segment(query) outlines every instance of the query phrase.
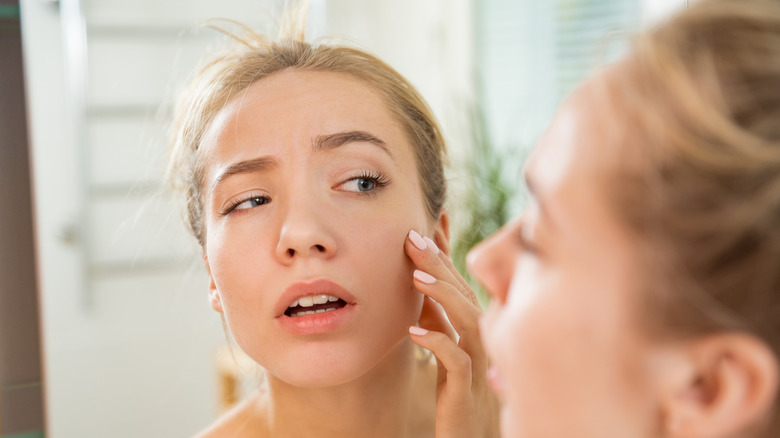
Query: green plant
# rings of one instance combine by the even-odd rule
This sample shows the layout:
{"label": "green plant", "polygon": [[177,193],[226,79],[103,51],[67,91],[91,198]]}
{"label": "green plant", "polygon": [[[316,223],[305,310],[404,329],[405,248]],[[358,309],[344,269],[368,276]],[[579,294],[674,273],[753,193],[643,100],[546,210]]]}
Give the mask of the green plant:
{"label": "green plant", "polygon": [[[516,159],[521,148],[499,150],[491,139],[485,117],[481,111],[472,112],[470,125],[472,148],[459,167],[462,177],[462,191],[454,200],[456,223],[452,249],[453,263],[476,292],[483,306],[490,300],[481,287],[469,274],[466,269],[466,256],[471,248],[494,232],[509,220],[513,203],[518,192],[520,161]],[[512,178],[510,182],[506,182],[508,177]]]}

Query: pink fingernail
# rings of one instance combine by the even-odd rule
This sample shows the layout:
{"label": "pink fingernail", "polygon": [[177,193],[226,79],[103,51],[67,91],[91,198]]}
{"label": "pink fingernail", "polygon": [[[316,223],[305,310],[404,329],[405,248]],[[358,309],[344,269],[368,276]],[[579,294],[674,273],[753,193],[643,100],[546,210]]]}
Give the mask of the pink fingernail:
{"label": "pink fingernail", "polygon": [[427,247],[425,240],[415,231],[414,230],[410,230],[409,235],[409,237],[411,241],[416,248],[420,250],[425,250]]}
{"label": "pink fingernail", "polygon": [[422,336],[428,333],[428,330],[415,326],[410,326],[409,328],[409,332],[413,335]]}
{"label": "pink fingernail", "polygon": [[427,237],[422,238],[427,242],[428,246],[429,246],[438,254],[440,251],[438,247],[433,240]]}
{"label": "pink fingernail", "polygon": [[436,282],[435,278],[429,274],[419,270],[415,270],[413,274],[414,277],[418,280],[424,283],[428,284],[432,284]]}

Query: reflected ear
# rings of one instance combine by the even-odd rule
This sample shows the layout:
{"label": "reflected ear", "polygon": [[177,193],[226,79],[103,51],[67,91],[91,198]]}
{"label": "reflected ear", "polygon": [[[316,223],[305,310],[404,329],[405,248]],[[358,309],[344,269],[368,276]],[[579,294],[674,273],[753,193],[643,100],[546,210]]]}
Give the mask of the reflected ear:
{"label": "reflected ear", "polygon": [[209,289],[208,293],[210,306],[216,311],[220,313],[223,313],[221,298],[218,291],[213,277],[211,271],[209,262],[208,257],[204,255],[204,261],[207,271],[209,278]]}
{"label": "reflected ear", "polygon": [[447,255],[450,256],[449,227],[449,221],[447,209],[442,209],[434,229],[433,239],[438,248]]}
{"label": "reflected ear", "polygon": [[670,373],[677,381],[667,386],[668,392],[664,397],[664,437],[706,437],[710,438],[738,436],[749,431],[760,428],[769,418],[778,392],[778,362],[771,349],[761,340],[751,335],[731,333],[711,336],[693,342],[685,348],[684,360],[678,365],[675,373]]}

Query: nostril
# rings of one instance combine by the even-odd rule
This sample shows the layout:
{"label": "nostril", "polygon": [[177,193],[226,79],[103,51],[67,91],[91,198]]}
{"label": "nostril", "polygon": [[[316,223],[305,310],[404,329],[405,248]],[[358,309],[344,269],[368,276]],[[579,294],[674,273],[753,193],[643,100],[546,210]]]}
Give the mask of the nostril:
{"label": "nostril", "polygon": [[295,250],[293,249],[288,249],[287,252],[290,257],[293,257],[295,253]]}
{"label": "nostril", "polygon": [[324,246],[320,245],[321,244],[316,244],[315,247],[319,252],[325,252],[325,250]]}

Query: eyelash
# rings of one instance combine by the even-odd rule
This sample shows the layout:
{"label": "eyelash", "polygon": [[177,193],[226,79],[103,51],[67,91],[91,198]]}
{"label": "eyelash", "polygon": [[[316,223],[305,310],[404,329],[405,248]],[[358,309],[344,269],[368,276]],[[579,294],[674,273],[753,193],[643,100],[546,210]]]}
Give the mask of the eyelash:
{"label": "eyelash", "polygon": [[359,195],[374,196],[378,190],[380,190],[390,184],[391,180],[383,174],[379,172],[373,171],[363,171],[356,176],[347,179],[343,182],[338,185],[340,186],[348,182],[360,179],[366,179],[371,181],[375,183],[376,187],[374,189],[367,192],[352,192]]}
{"label": "eyelash", "polygon": [[270,197],[263,195],[258,195],[255,194],[245,197],[238,198],[231,201],[221,213],[222,216],[227,216],[232,212],[241,204],[247,201],[254,199],[261,198],[266,198],[268,201],[264,203],[266,204],[270,202]]}
{"label": "eyelash", "polygon": [[[375,196],[377,191],[378,190],[383,188],[390,184],[390,179],[380,172],[364,171],[359,174],[346,180],[338,185],[342,185],[347,182],[360,179],[366,179],[372,181],[376,186],[374,189],[367,192],[353,192],[359,195],[371,196]],[[222,216],[226,216],[235,210],[237,206],[247,201],[258,198],[266,198],[270,203],[270,197],[262,195],[250,195],[250,196],[238,198],[230,202],[221,213]]]}

